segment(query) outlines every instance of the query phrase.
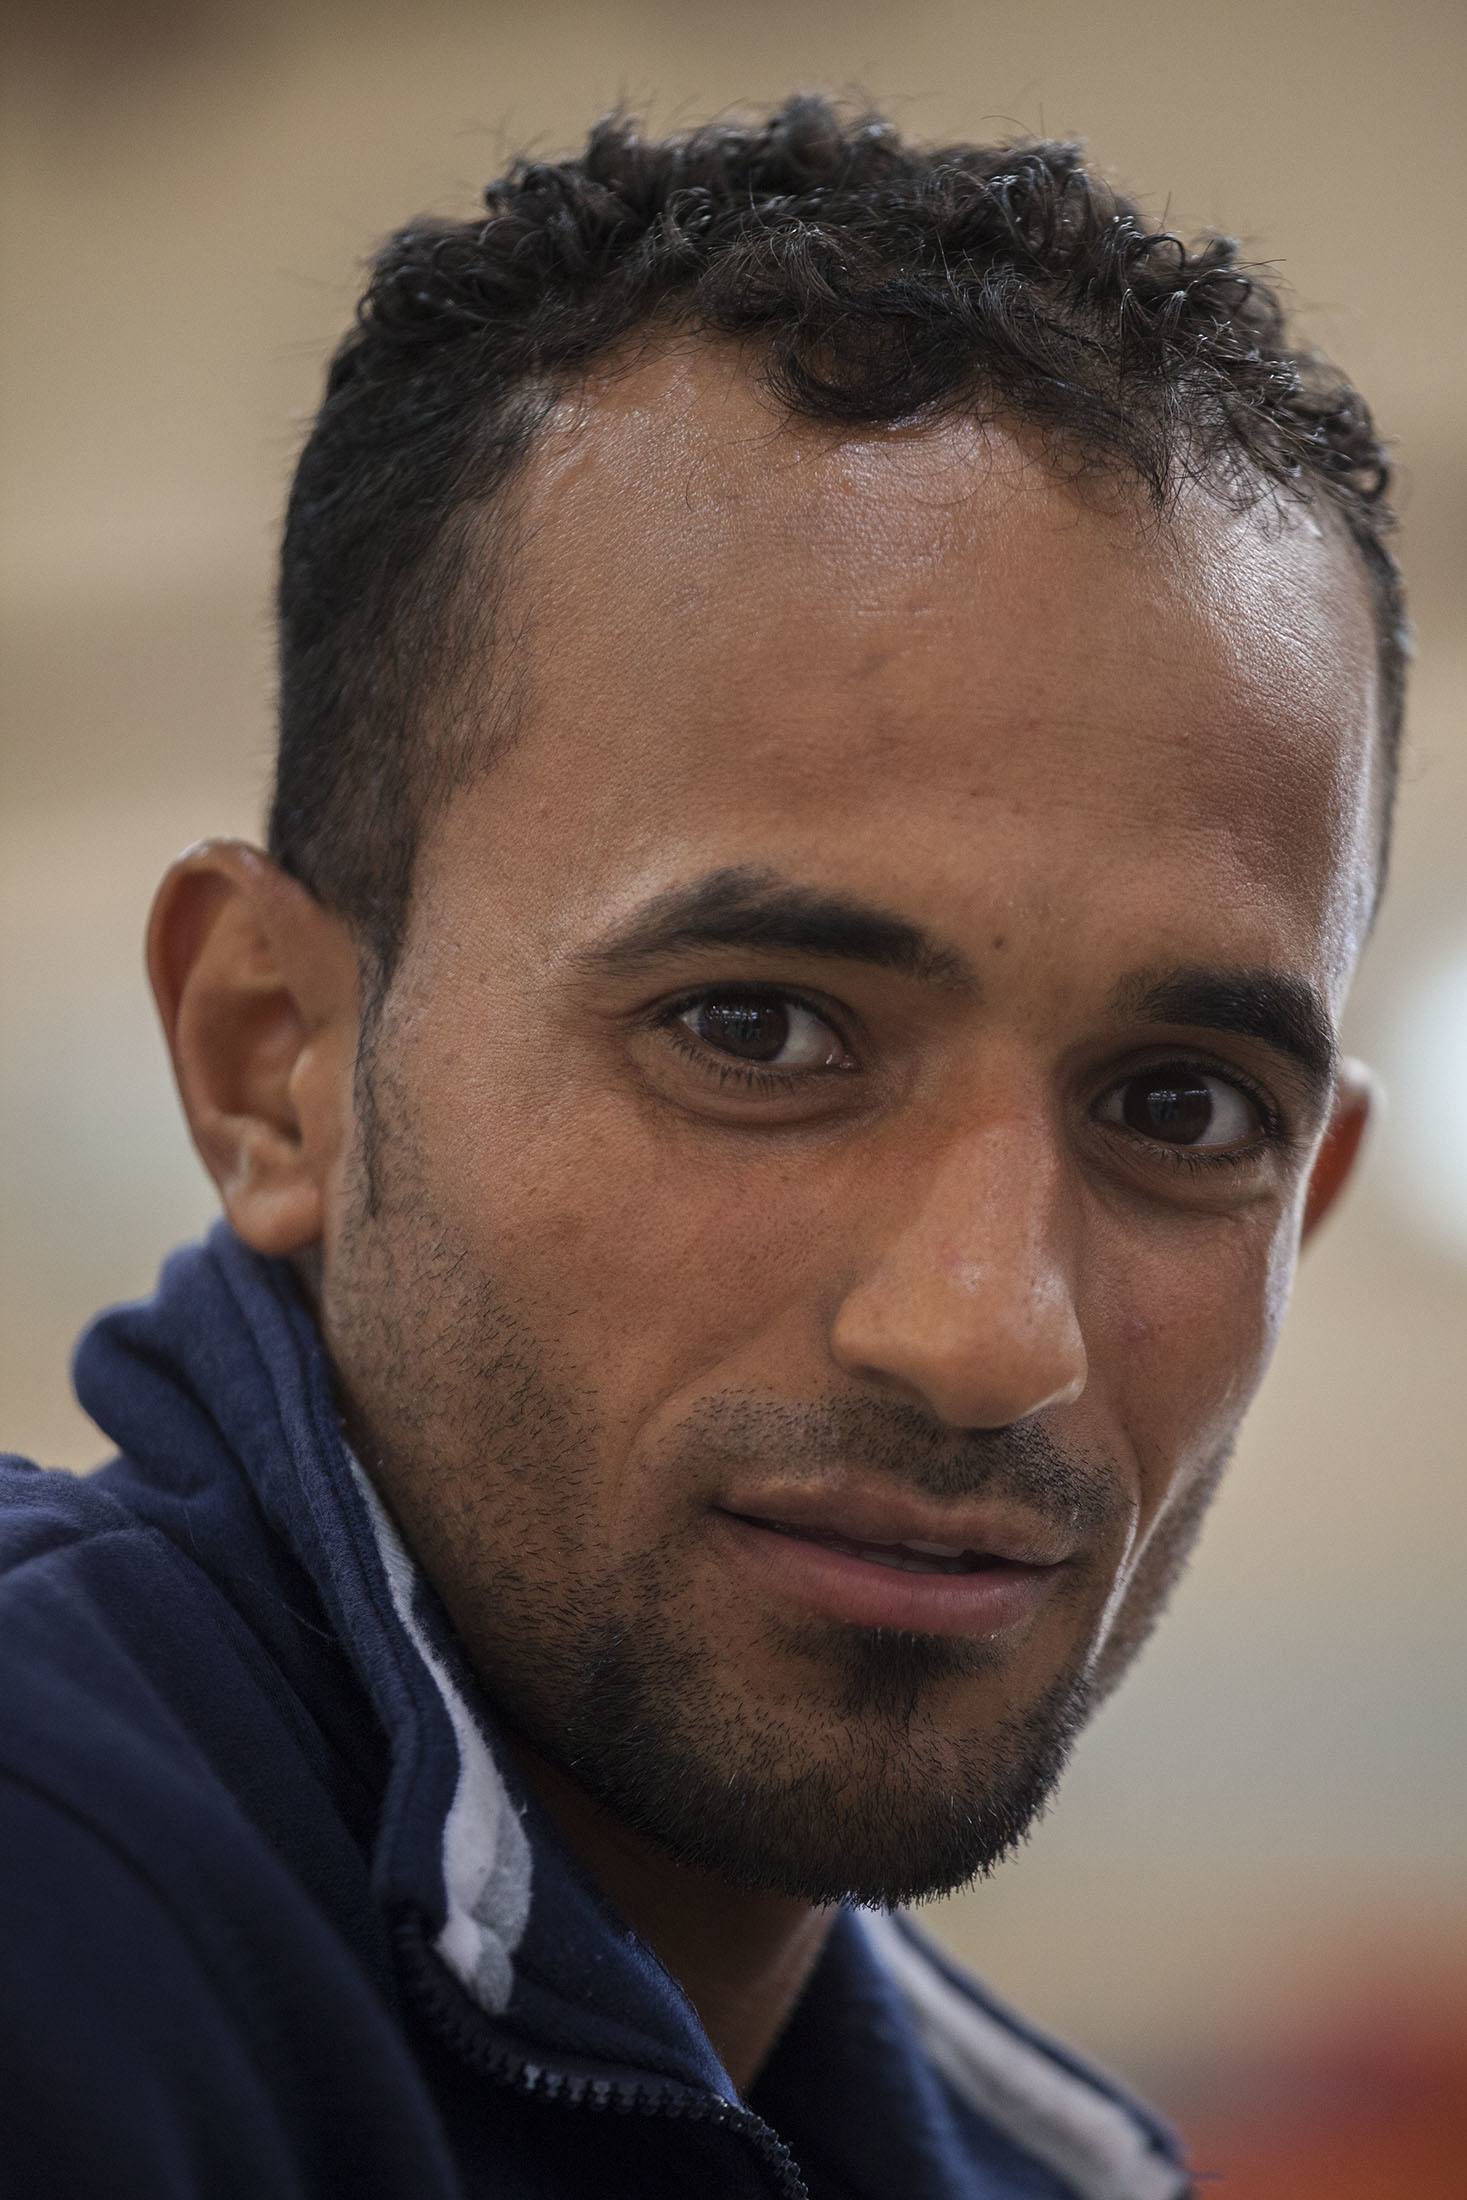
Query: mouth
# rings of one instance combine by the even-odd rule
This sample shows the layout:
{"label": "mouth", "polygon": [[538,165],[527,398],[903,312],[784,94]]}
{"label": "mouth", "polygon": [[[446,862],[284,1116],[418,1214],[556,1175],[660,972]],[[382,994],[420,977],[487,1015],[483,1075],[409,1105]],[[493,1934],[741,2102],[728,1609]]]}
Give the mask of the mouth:
{"label": "mouth", "polygon": [[914,1540],[884,1542],[863,1540],[834,1531],[810,1527],[799,1527],[777,1520],[741,1515],[748,1525],[846,1553],[870,1563],[916,1573],[965,1574],[1007,1563],[986,1552]]}
{"label": "mouth", "polygon": [[714,1515],[726,1557],[763,1601],[852,1624],[918,1633],[986,1639],[1017,1633],[1034,1620],[1065,1568],[1066,1560],[1012,1556],[1013,1532],[973,1542],[950,1543],[913,1535],[885,1538],[826,1525],[716,1507]]}

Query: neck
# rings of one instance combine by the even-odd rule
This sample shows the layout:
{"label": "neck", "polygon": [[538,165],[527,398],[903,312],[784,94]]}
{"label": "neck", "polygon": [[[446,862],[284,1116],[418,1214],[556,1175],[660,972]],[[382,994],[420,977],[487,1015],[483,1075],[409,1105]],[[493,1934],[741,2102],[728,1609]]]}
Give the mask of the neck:
{"label": "neck", "polygon": [[516,1743],[514,1752],[529,1784],[554,1817],[565,1840],[601,1888],[686,1992],[720,2060],[742,2095],[748,2092],[773,2049],[818,1958],[835,1913],[788,1896],[738,1889],[723,1880],[676,1863],[608,1816],[555,1767]]}

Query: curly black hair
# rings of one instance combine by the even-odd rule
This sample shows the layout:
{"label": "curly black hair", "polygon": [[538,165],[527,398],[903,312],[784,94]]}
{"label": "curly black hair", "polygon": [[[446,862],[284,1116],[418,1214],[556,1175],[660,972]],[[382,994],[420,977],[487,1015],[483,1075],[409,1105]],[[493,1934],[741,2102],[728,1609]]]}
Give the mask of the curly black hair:
{"label": "curly black hair", "polygon": [[[1241,504],[1270,493],[1320,500],[1338,512],[1364,559],[1377,619],[1388,818],[1399,744],[1407,644],[1399,571],[1390,550],[1389,465],[1363,399],[1318,356],[1290,347],[1278,295],[1223,236],[1186,246],[1088,169],[1074,144],[918,147],[878,116],[849,117],[821,97],[795,97],[766,119],[652,141],[621,115],[599,123],[577,158],[518,162],[485,192],[486,219],[411,223],[380,249],[354,325],[338,350],[289,498],[280,583],[281,730],[269,844],[276,859],[351,923],[380,986],[401,945],[422,821],[494,746],[494,720],[452,705],[459,674],[494,633],[496,549],[491,509],[557,397],[593,361],[639,329],[662,325],[741,339],[792,413],[835,422],[884,422],[964,408],[1036,428],[1062,465],[1132,475],[1161,509],[1187,479]],[[504,720],[512,675],[498,679]]]}

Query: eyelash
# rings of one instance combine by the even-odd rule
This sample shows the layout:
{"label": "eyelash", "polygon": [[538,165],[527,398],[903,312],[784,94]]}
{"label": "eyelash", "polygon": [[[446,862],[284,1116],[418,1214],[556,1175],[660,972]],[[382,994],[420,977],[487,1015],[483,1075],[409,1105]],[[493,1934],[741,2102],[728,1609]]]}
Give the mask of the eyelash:
{"label": "eyelash", "polygon": [[[719,1058],[693,1037],[679,1019],[691,1008],[733,993],[801,1007],[828,1025],[847,1049],[850,1043],[829,1008],[787,988],[743,986],[704,988],[677,1000],[658,1012],[654,1027],[703,1074],[712,1077],[722,1089],[734,1085],[769,1098],[787,1096],[813,1077],[842,1073],[829,1071],[779,1071]],[[1267,1152],[1290,1149],[1296,1142],[1279,1112],[1264,1090],[1237,1069],[1194,1056],[1185,1065],[1228,1082],[1245,1095],[1259,1113],[1259,1137],[1247,1147],[1212,1151],[1168,1145],[1122,1128],[1121,1134],[1145,1150],[1150,1159],[1192,1174],[1257,1164]],[[1109,1085],[1100,1098],[1107,1099],[1133,1077],[1144,1075],[1144,1067]],[[1182,1063],[1182,1056],[1155,1064],[1158,1069]]]}
{"label": "eyelash", "polygon": [[[1242,1071],[1201,1057],[1173,1056],[1150,1065],[1159,1070],[1176,1066],[1190,1067],[1232,1085],[1249,1100],[1259,1115],[1259,1132],[1251,1143],[1241,1148],[1212,1150],[1167,1145],[1164,1141],[1146,1139],[1142,1134],[1124,1129],[1122,1135],[1135,1140],[1153,1160],[1192,1174],[1258,1164],[1267,1154],[1292,1151],[1298,1143],[1269,1096]],[[1101,1098],[1108,1098],[1133,1078],[1145,1075],[1145,1066],[1107,1087]]]}
{"label": "eyelash", "polygon": [[827,1071],[778,1071],[715,1056],[707,1046],[696,1041],[679,1020],[690,1008],[725,997],[736,990],[739,996],[798,1006],[825,1022],[847,1048],[849,1041],[828,1008],[788,989],[741,986],[737,988],[707,988],[683,998],[658,1015],[657,1025],[675,1048],[706,1073],[715,1077],[721,1088],[734,1084],[770,1097],[788,1095],[813,1077],[840,1073]]}

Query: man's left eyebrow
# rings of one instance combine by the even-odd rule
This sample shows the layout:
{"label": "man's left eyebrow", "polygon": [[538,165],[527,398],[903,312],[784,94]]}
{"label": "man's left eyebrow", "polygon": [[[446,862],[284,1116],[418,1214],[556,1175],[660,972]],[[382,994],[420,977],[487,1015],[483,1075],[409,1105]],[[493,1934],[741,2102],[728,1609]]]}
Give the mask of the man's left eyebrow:
{"label": "man's left eyebrow", "polygon": [[963,990],[977,984],[971,964],[957,949],[937,941],[911,920],[877,905],[749,866],[726,867],[656,895],[619,927],[575,954],[574,965],[587,974],[635,975],[646,966],[676,955],[705,948],[799,953],[880,967],[935,985]]}
{"label": "man's left eyebrow", "polygon": [[1295,973],[1253,969],[1218,969],[1189,966],[1143,973],[1123,982],[1112,997],[1112,1011],[1116,1016],[1209,1029],[1254,1039],[1291,1058],[1304,1072],[1312,1092],[1322,1100],[1333,1088],[1339,1055],[1330,1016],[1322,996],[1311,982]]}

